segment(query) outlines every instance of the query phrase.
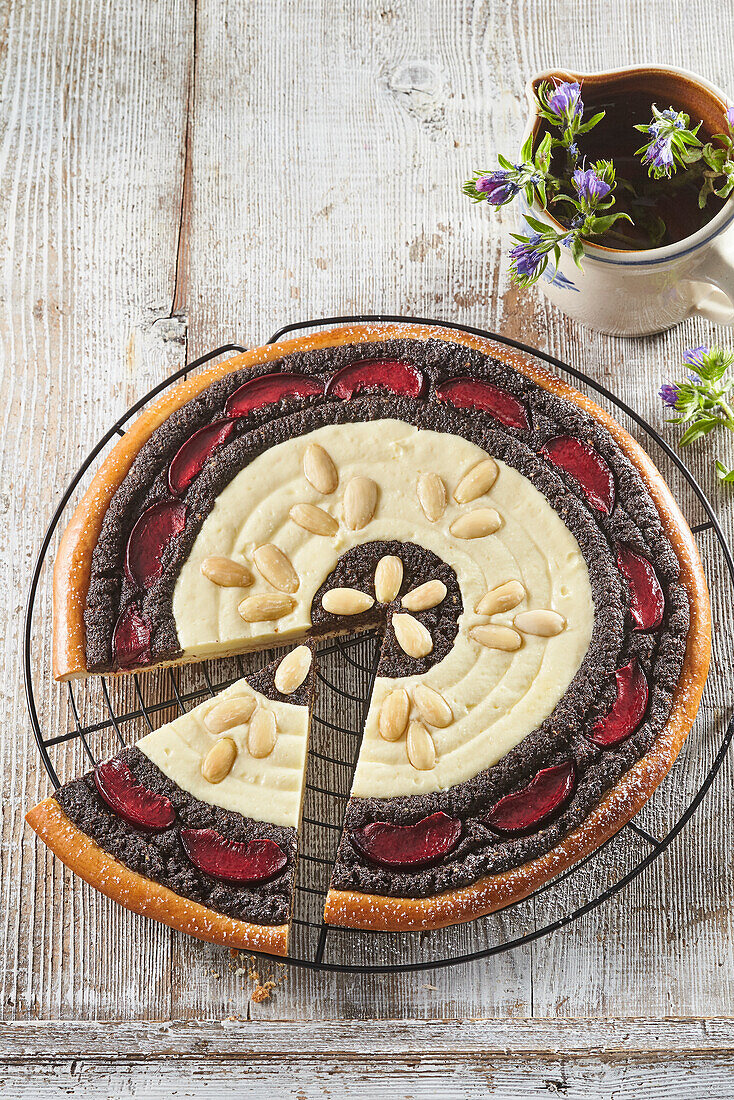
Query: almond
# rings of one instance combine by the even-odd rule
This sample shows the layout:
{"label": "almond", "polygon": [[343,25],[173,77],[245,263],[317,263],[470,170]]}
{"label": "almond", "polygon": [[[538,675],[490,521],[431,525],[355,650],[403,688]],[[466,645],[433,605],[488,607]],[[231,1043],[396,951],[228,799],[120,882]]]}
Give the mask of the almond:
{"label": "almond", "polygon": [[372,519],[376,508],[378,491],[377,485],[372,479],[362,476],[356,476],[349,481],[346,487],[344,495],[344,521],[347,528],[354,531],[363,529]]}
{"label": "almond", "polygon": [[210,783],[215,784],[220,783],[231,771],[237,755],[237,747],[234,741],[227,736],[219,740],[211,747],[204,760],[201,767],[202,776]]}
{"label": "almond", "polygon": [[411,615],[401,613],[393,616],[392,623],[398,643],[405,653],[414,658],[418,658],[426,656],[432,652],[433,646],[432,638],[426,627]]}
{"label": "almond", "polygon": [[403,564],[400,557],[389,555],[381,558],[378,563],[375,572],[375,590],[377,601],[381,603],[390,603],[396,598],[402,584],[403,576]]}
{"label": "almond", "polygon": [[469,633],[472,638],[485,647],[509,652],[519,649],[522,644],[522,639],[519,633],[510,627],[489,624],[474,627]]}
{"label": "almond", "polygon": [[275,688],[284,695],[290,695],[302,685],[308,674],[312,661],[312,653],[309,647],[304,644],[295,648],[280,661],[274,677]]}
{"label": "almond", "polygon": [[220,700],[203,718],[205,728],[211,733],[217,735],[237,726],[246,724],[250,719],[255,708],[255,698],[251,695],[239,695]]}
{"label": "almond", "polygon": [[400,605],[410,611],[420,611],[433,608],[443,601],[447,593],[447,589],[444,583],[438,579],[434,579],[423,584],[412,590],[403,597]]}
{"label": "almond", "polygon": [[428,685],[418,683],[413,690],[413,700],[419,712],[420,718],[429,725],[439,728],[445,728],[450,725],[453,720],[453,713],[449,704],[440,693]]}
{"label": "almond", "polygon": [[216,556],[209,556],[200,563],[200,572],[213,583],[222,587],[249,587],[253,582],[252,574],[246,566],[226,557]]}
{"label": "almond", "polygon": [[335,615],[357,615],[370,609],[374,604],[373,598],[367,594],[358,590],[350,588],[335,588],[325,593],[322,599],[322,606],[325,611]]}
{"label": "almond", "polygon": [[446,492],[444,483],[440,476],[434,473],[421,474],[417,483],[417,496],[422,509],[427,519],[431,522],[437,522],[442,516],[446,507]]}
{"label": "almond", "polygon": [[410,707],[410,701],[406,689],[395,689],[388,694],[383,701],[380,708],[378,722],[379,733],[384,740],[394,742],[401,738],[407,727]]}
{"label": "almond", "polygon": [[332,536],[338,531],[338,522],[324,510],[316,505],[305,503],[300,503],[291,507],[289,514],[291,519],[299,526],[311,533],[323,536]]}
{"label": "almond", "polygon": [[299,584],[299,578],[289,559],[278,547],[271,543],[267,543],[258,547],[253,554],[253,560],[262,577],[274,587],[283,592],[292,593],[298,590]]}
{"label": "almond", "polygon": [[463,539],[472,539],[487,536],[497,531],[501,525],[501,517],[495,509],[489,508],[480,508],[467,513],[454,520],[450,527],[450,531],[455,537]]}
{"label": "almond", "polygon": [[256,758],[264,758],[272,752],[276,741],[277,733],[276,716],[270,711],[259,706],[251,721],[248,736],[248,748],[251,755]]}
{"label": "almond", "polygon": [[430,770],[435,767],[436,759],[435,747],[429,732],[420,721],[412,721],[409,726],[406,745],[406,749],[409,761],[416,770]]}
{"label": "almond", "polygon": [[333,493],[338,485],[338,474],[333,461],[327,451],[318,444],[312,443],[306,447],[303,458],[303,472],[307,480],[317,492],[326,495]]}
{"label": "almond", "polygon": [[297,602],[290,596],[278,593],[264,593],[245,598],[238,606],[239,613],[244,620],[251,623],[274,620],[293,612]]}
{"label": "almond", "polygon": [[494,483],[498,475],[498,466],[494,459],[487,457],[469,470],[460,481],[454,492],[454,500],[461,505],[473,501],[487,492]]}
{"label": "almond", "polygon": [[476,612],[481,615],[490,615],[507,611],[512,609],[524,599],[526,594],[524,586],[518,580],[511,580],[488,591],[476,606]]}
{"label": "almond", "polygon": [[550,637],[558,635],[565,629],[566,621],[564,617],[555,611],[547,609],[537,609],[523,612],[515,616],[514,623],[516,628],[526,634],[541,637]]}

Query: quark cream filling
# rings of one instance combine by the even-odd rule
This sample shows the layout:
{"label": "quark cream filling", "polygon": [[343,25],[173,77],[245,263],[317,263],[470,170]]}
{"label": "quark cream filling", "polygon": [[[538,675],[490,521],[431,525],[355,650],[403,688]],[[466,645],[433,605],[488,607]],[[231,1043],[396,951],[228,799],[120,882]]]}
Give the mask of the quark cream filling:
{"label": "quark cream filling", "polygon": [[[308,708],[270,699],[255,691],[242,679],[197,707],[139,740],[136,745],[163,773],[183,790],[201,801],[257,820],[281,826],[299,827],[309,728]],[[247,695],[256,701],[254,713],[261,707],[273,713],[276,721],[276,742],[270,754],[263,758],[252,757],[248,748],[249,721],[216,735],[208,731],[204,720],[209,713],[224,700]],[[202,765],[210,749],[222,737],[231,738],[238,749],[231,771],[218,783],[209,782],[202,774]]]}
{"label": "quark cream filling", "polygon": [[[468,504],[456,504],[452,492],[466,472],[487,456],[482,449],[458,436],[418,429],[392,418],[373,422],[327,426],[269,449],[243,469],[218,497],[193,546],[174,589],[173,610],[180,643],[187,656],[198,657],[277,644],[303,636],[311,624],[311,600],[345,551],[356,545],[377,540],[413,541],[434,552],[456,571],[464,605],[454,646],[446,657],[421,678],[377,679],[352,790],[358,797],[418,794],[452,786],[495,764],[551,713],[576,673],[587,650],[593,626],[593,603],[586,564],[576,541],[543,495],[518,471],[498,460],[499,476],[485,495]],[[455,718],[446,729],[429,729],[438,755],[435,767],[421,772],[407,758],[405,740],[386,742],[376,727],[380,703],[396,683],[409,688],[419,679],[440,691],[451,707]],[[273,543],[289,558],[300,580],[293,612],[273,622],[245,623],[236,609],[245,596],[274,591],[253,566],[253,551],[264,543]],[[487,648],[470,638],[471,628],[484,624],[511,625],[519,611],[550,608],[565,617],[566,628],[554,638],[523,636],[523,646],[513,653]],[[350,531],[343,522],[343,496],[346,483],[359,474],[377,482],[378,500],[373,518],[359,531]],[[201,561],[215,554],[248,563],[256,582],[248,589],[219,588],[201,574]],[[337,490],[328,496],[318,493],[303,476],[303,453],[311,442],[320,444],[330,455],[340,476]],[[489,618],[473,610],[488,590],[515,578],[522,583],[528,595],[515,609]],[[459,539],[449,531],[454,520],[479,507],[495,508],[503,520],[498,532],[481,538]],[[446,484],[448,505],[438,522],[429,522],[416,495],[416,482],[423,473],[437,473]],[[295,503],[317,504],[340,523],[335,536],[312,535],[290,519],[289,511]],[[268,759],[258,762],[264,775],[269,769]],[[415,578],[416,585],[432,578]]]}

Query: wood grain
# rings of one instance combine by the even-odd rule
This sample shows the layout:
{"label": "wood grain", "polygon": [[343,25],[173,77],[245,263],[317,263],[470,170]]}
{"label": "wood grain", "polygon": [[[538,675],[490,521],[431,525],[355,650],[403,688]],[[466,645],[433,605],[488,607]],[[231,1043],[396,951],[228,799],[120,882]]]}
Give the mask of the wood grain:
{"label": "wood grain", "polygon": [[[31,1065],[6,1050],[7,1086],[26,1096],[43,1080],[89,1096],[128,1094],[146,1075],[125,1053],[144,1039],[147,1025],[116,1031],[98,1062],[80,1045],[66,1056],[57,1031],[33,1031],[40,1020],[222,1020],[233,1014],[254,1021],[300,1020],[302,1050],[322,1042],[319,1019],[353,1019],[349,1030],[368,1052],[394,1033],[365,1031],[360,1019],[487,1019],[498,1021],[549,1016],[558,1051],[566,1049],[579,1017],[706,1016],[734,1011],[732,777],[728,762],[696,817],[664,855],[620,896],[554,936],[493,959],[435,973],[366,978],[291,971],[268,1001],[251,1003],[252,983],[220,953],[123,912],[81,885],[38,849],[22,823],[22,811],[50,790],[29,736],[18,663],[23,598],[36,550],[60,492],[92,444],[129,404],[185,360],[227,339],[255,345],[285,322],[345,312],[402,312],[488,327],[548,349],[611,387],[658,428],[663,423],[656,392],[689,346],[728,338],[698,319],[644,341],[595,335],[567,321],[536,290],[520,292],[508,283],[506,250],[513,212],[492,216],[460,196],[461,179],[516,146],[524,121],[523,83],[531,72],[557,63],[592,69],[649,59],[687,66],[734,91],[734,17],[723,6],[695,0],[606,0],[367,0],[363,3],[195,0],[1,0],[0,210],[5,237],[0,264],[1,429],[0,508],[9,537],[0,546],[4,632],[2,885],[2,1013],[60,1060]],[[711,1096],[731,1095],[731,1048],[712,1059],[705,1024],[666,1024],[662,1047],[645,1058],[645,1026],[630,1033],[641,1054],[608,1060],[599,1051],[618,1026],[606,1022],[578,1059],[545,1053],[529,1056],[425,1053],[414,1062],[384,1060],[385,1094],[500,1095],[637,1095],[653,1061],[661,1096],[679,1096],[704,1079]],[[715,667],[698,724],[678,765],[637,822],[653,836],[664,835],[709,764],[731,701],[732,631],[715,633]],[[605,851],[607,871],[594,863],[555,891],[498,917],[479,932],[487,943],[516,936],[584,903],[610,872],[622,874],[650,845],[628,830]],[[295,1054],[284,1079],[283,1095],[321,1096],[339,1080],[339,1095],[369,1095],[371,1064],[340,1075],[338,1050],[315,1060]],[[49,575],[45,571],[33,640],[43,723],[60,735],[72,726],[64,692],[49,685]],[[204,1089],[206,1066],[192,1053],[147,1084],[186,1096]],[[711,440],[686,456],[733,534],[731,499],[714,482]],[[710,534],[700,539],[719,623],[731,615],[732,597]],[[703,513],[668,462],[651,449],[693,524]],[[83,764],[79,748],[69,742],[54,753],[60,772],[68,777]],[[355,948],[359,960],[394,958],[401,950],[383,940]],[[103,713],[99,684],[80,691],[83,721]],[[217,1060],[207,1095],[216,1095],[233,1063]],[[141,687],[152,702],[164,700],[165,684],[144,680]],[[467,930],[446,933],[446,950],[466,949]],[[251,1095],[266,1088],[265,1061],[253,1068]],[[95,733],[94,751],[114,745],[114,729]],[[114,687],[119,706],[135,703],[134,687]],[[698,1029],[701,1047],[685,1049],[686,1028]],[[734,462],[732,442],[719,441],[722,458]]]}

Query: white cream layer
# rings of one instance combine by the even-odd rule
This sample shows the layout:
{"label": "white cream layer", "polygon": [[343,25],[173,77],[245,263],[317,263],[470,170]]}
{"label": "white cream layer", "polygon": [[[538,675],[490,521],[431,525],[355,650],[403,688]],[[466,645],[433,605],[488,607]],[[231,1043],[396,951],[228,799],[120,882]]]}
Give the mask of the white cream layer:
{"label": "white cream layer", "polygon": [[[261,821],[283,826],[299,827],[309,728],[308,708],[269,699],[253,690],[244,678],[175,720],[142,738],[136,745],[162,772],[182,789],[201,801]],[[277,726],[277,740],[269,757],[257,759],[250,755],[247,747],[248,723],[233,727],[220,735],[211,734],[203,723],[206,715],[224,699],[243,695],[254,697],[258,707],[263,707],[274,714]],[[237,746],[237,755],[230,773],[219,783],[210,783],[201,775],[202,762],[213,745],[223,736],[231,738]]]}
{"label": "white cream layer", "polygon": [[[329,426],[271,448],[238,474],[217,499],[196,540],[174,588],[173,610],[180,642],[187,655],[199,657],[257,647],[302,636],[310,625],[311,600],[344,551],[355,545],[376,540],[415,542],[434,552],[455,569],[465,606],[452,652],[421,679],[443,693],[456,718],[445,730],[431,730],[439,759],[431,771],[416,771],[406,758],[405,739],[390,744],[378,735],[376,717],[381,701],[395,681],[377,680],[353,787],[355,796],[385,796],[423,793],[460,783],[497,762],[550,714],[573,678],[588,648],[593,622],[593,607],[588,572],[576,540],[540,492],[516,470],[498,461],[499,476],[487,494],[470,504],[456,505],[451,494],[462,476],[486,455],[480,448],[460,437],[416,428],[394,419],[364,423]],[[294,613],[274,622],[247,624],[236,610],[244,596],[272,590],[252,566],[252,552],[265,541],[274,543],[289,557],[300,579]],[[472,626],[489,623],[509,625],[520,610],[549,607],[565,617],[567,628],[554,638],[525,637],[522,648],[512,654],[486,648],[469,638]],[[343,487],[355,475],[367,475],[379,485],[378,505],[373,519],[360,532],[347,531],[342,520]],[[213,554],[248,562],[257,580],[248,590],[219,588],[201,574],[200,563]],[[302,456],[309,442],[318,442],[331,455],[340,476],[337,492],[323,497],[303,477]],[[521,580],[529,596],[515,610],[488,618],[473,611],[486,591],[511,579]],[[502,526],[494,535],[468,540],[454,537],[449,529],[454,519],[482,505],[494,507],[502,517]],[[449,504],[439,522],[429,523],[416,496],[416,482],[421,473],[437,473],[446,483]],[[287,514],[293,504],[315,503],[340,521],[335,537],[314,536],[296,525]],[[416,677],[399,681],[409,687]]]}

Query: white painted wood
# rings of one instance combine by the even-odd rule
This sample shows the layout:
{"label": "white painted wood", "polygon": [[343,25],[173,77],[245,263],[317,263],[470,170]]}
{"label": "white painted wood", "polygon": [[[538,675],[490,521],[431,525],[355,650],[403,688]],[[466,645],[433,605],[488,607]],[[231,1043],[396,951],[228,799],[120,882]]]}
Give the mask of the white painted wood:
{"label": "white painted wood", "polygon": [[[397,1050],[406,1033],[391,1023],[378,1037],[360,1019],[493,1019],[483,1034],[512,1036],[519,1017],[549,1017],[563,1052],[582,1017],[695,1016],[732,1013],[732,802],[729,764],[695,820],[665,855],[618,898],[552,938],[491,960],[428,974],[357,977],[290,971],[267,1002],[251,1002],[252,985],[228,956],[124,912],[78,883],[34,843],[21,812],[50,789],[28,735],[18,662],[23,595],[36,549],[61,490],[90,446],[129,403],[185,360],[225,340],[259,343],[286,321],[345,312],[403,312],[490,327],[554,352],[610,386],[659,428],[663,421],[655,391],[688,346],[727,336],[698,320],[641,342],[600,336],[569,324],[537,291],[521,292],[508,283],[506,249],[513,214],[492,215],[460,196],[461,179],[517,143],[524,119],[523,82],[532,71],[557,63],[593,68],[650,58],[683,64],[734,90],[734,19],[717,4],[671,0],[607,0],[496,0],[492,3],[420,0],[235,4],[213,0],[154,2],[5,0],[0,146],[2,425],[0,512],[11,538],[0,547],[4,631],[2,887],[2,1012],[7,1018],[79,1021],[92,1019],[214,1021],[196,1031],[212,1052],[220,1019],[241,1016],[259,1037],[277,1020],[300,1021],[282,1094],[321,1095],[334,1084],[340,1048],[319,1030],[322,1019],[349,1019],[356,1051]],[[631,1024],[601,1023],[573,1066],[555,1054],[526,1067],[493,1046],[490,1060],[476,1059],[465,1027],[442,1064],[437,1035],[425,1031],[429,1059],[410,1085],[414,1096],[440,1089],[443,1095],[629,1095],[640,1088],[645,1025],[633,1030],[624,1061],[603,1061],[594,1051]],[[6,1048],[7,1079],[21,1096],[53,1082],[84,1095],[126,1095],[143,1087],[133,1056],[151,1033],[120,1030],[115,1065],[93,1060],[83,1045],[64,1047],[58,1030],[39,1028],[36,1057],[61,1052],[42,1072]],[[700,1064],[716,1097],[731,1074],[729,1046],[713,1065],[705,1024],[670,1023],[665,1031],[667,1080],[660,1076],[660,1096],[694,1092]],[[710,691],[690,749],[639,821],[661,836],[700,775],[729,701],[721,689]],[[585,901],[597,888],[600,874],[593,867],[556,894],[489,921],[480,935],[512,938]],[[49,577],[45,575],[34,641],[45,726],[61,734],[71,726],[64,693],[49,686]],[[174,1025],[170,1049],[186,1051],[187,1066],[147,1081],[148,1092],[221,1089],[233,1065],[222,1062],[216,1086],[195,1044]],[[732,534],[732,499],[714,484],[710,442],[688,455]],[[627,832],[604,853],[621,874],[646,846]],[[723,614],[732,604],[709,537],[704,539],[716,605]],[[383,1063],[387,1095],[405,1095],[408,1070],[401,1061]],[[367,1095],[374,1077],[339,1076],[339,1095]],[[398,957],[395,939],[356,949],[361,959]],[[732,671],[732,638],[718,634],[716,660],[723,674]],[[82,691],[83,719],[102,713],[98,686]],[[54,757],[66,777],[81,767],[80,753],[69,747]],[[475,941],[471,928],[441,934],[454,952]],[[264,1047],[250,1081],[252,1096],[267,1087]],[[687,1028],[703,1028],[700,1048],[681,1046]],[[700,519],[700,506],[680,492],[691,521]],[[115,688],[115,699],[134,699],[130,685]],[[682,483],[666,462],[662,467],[676,489]],[[306,1056],[317,1048],[327,1052],[319,1065]],[[469,1075],[460,1077],[462,1041]],[[114,744],[103,730],[95,747]]]}

